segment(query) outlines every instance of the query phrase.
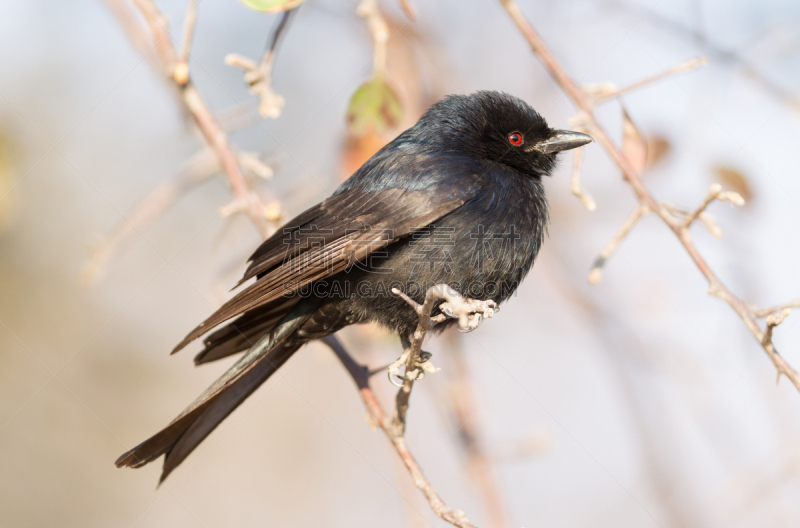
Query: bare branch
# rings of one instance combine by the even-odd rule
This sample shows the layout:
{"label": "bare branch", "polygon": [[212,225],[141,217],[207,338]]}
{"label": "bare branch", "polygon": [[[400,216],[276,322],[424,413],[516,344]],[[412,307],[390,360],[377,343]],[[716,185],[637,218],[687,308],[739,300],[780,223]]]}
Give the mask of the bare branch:
{"label": "bare branch", "polygon": [[[693,242],[688,229],[682,220],[675,217],[670,210],[651,195],[640,176],[613,141],[594,116],[594,101],[567,73],[520,10],[515,0],[498,0],[530,46],[532,50],[559,85],[575,104],[586,122],[586,127],[622,172],[625,179],[631,187],[639,203],[657,214],[676,236],[689,256],[709,283],[709,293],[723,300],[735,311],[775,365],[779,377],[782,373],[787,376],[796,388],[800,391],[800,374],[786,362],[769,341],[764,341],[764,335],[749,305],[732,293],[719,279],[699,252]],[[724,198],[735,202],[733,195]]]}
{"label": "bare branch", "polygon": [[[181,99],[208,144],[216,154],[220,166],[227,177],[235,198],[243,204],[245,212],[262,237],[266,237],[269,231],[268,223],[263,216],[263,208],[258,197],[250,191],[247,181],[239,165],[238,156],[190,78],[183,84],[179,84]],[[168,78],[175,80],[175,70],[180,61],[176,50],[170,38],[167,20],[152,0],[137,0],[137,5],[144,15],[151,33],[151,37],[165,73]],[[137,27],[131,23],[126,26],[131,29]]]}
{"label": "bare branch", "polygon": [[374,44],[373,68],[375,76],[383,76],[386,67],[387,45],[389,38],[389,31],[387,22],[382,15],[378,6],[377,0],[361,0],[357,8],[356,13],[360,16],[366,19]]}
{"label": "bare branch", "polygon": [[620,243],[642,217],[650,211],[647,205],[638,204],[628,217],[612,240],[608,243],[595,260],[588,276],[588,282],[593,285],[598,283],[602,276],[602,270],[607,260],[614,252]]}
{"label": "bare branch", "polygon": [[197,16],[197,0],[188,0],[187,14],[185,20],[184,40],[179,61],[173,73],[173,79],[178,85],[183,86],[189,81],[189,59],[192,42]]}
{"label": "bare branch", "polygon": [[755,307],[751,307],[754,313],[754,316],[758,318],[763,318],[768,316],[774,313],[782,311],[787,308],[800,308],[800,298],[791,301],[785,304],[769,308],[759,309]]}
{"label": "bare branch", "polygon": [[245,73],[244,78],[251,93],[257,96],[259,100],[258,110],[261,117],[278,118],[285,104],[285,99],[274,91],[272,87],[272,73],[277,45],[288,24],[289,19],[297,9],[295,8],[284,12],[271,35],[261,61],[257,63],[251,59],[237,54],[229,54],[225,59],[226,64],[244,69]]}
{"label": "bare branch", "polygon": [[[697,209],[685,217],[683,221],[683,226],[687,228],[704,213],[705,209],[715,200],[728,201],[740,206],[744,205],[744,200],[738,193],[730,191],[724,193],[720,184],[715,183],[710,186],[709,191],[703,201]],[[709,228],[713,233],[713,229]]]}
{"label": "bare branch", "polygon": [[390,441],[411,476],[415,487],[419,489],[428,501],[431,508],[437,516],[459,528],[477,528],[468,521],[465,514],[459,510],[453,510],[447,507],[433,486],[427,479],[415,458],[408,449],[403,437],[389,421],[369,384],[369,372],[367,368],[357,363],[344,348],[334,335],[326,336],[322,341],[332,349],[353,379],[358,389],[367,412],[368,421],[381,429]]}
{"label": "bare branch", "polygon": [[612,84],[605,84],[594,86],[589,86],[587,91],[592,95],[594,104],[616,97],[633,90],[643,87],[679,73],[686,72],[708,64],[708,58],[701,56],[686,61],[670,68],[658,74],[646,78],[621,88],[618,88]]}
{"label": "bare branch", "polygon": [[[423,304],[419,304],[397,288],[393,288],[392,292],[405,300],[419,316],[419,323],[413,334],[404,345],[404,351],[398,360],[389,367],[390,380],[395,383],[392,376],[397,374],[401,365],[405,363],[405,372],[402,385],[396,397],[396,407],[392,422],[398,434],[403,435],[405,428],[405,418],[414,381],[423,378],[425,372],[436,372],[435,368],[429,361],[429,356],[422,353],[421,347],[427,333],[434,324],[450,318],[458,319],[459,331],[468,332],[477,328],[484,317],[491,318],[500,308],[492,301],[480,301],[472,299],[466,299],[446,284],[439,284],[428,288]],[[446,301],[439,306],[441,313],[434,318],[430,317],[434,306],[439,299]]]}
{"label": "bare branch", "polygon": [[762,338],[762,344],[767,345],[772,342],[773,328],[779,325],[791,314],[791,308],[784,308],[782,311],[769,315],[766,320],[766,329]]}

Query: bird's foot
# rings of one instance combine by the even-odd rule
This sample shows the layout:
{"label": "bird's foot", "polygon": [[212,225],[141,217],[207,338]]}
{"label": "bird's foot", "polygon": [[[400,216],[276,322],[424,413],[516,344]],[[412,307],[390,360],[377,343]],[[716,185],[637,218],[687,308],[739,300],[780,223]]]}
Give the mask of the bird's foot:
{"label": "bird's foot", "polygon": [[432,353],[425,351],[420,351],[420,356],[416,364],[415,368],[402,374],[400,373],[400,369],[407,366],[410,349],[405,349],[400,357],[388,366],[388,377],[391,383],[398,387],[402,387],[405,381],[414,381],[423,379],[426,373],[433,373],[440,370],[431,363]]}
{"label": "bird's foot", "polygon": [[499,306],[492,300],[488,300],[484,301],[459,297],[452,297],[439,306],[440,311],[447,316],[458,320],[458,327],[461,332],[470,332],[476,329],[484,318],[492,318],[495,313],[499,311]]}

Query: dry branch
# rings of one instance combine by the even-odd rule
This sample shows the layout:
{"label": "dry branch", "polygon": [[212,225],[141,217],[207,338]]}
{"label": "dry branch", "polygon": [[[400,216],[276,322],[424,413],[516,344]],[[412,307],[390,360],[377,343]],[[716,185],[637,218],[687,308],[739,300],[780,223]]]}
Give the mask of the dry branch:
{"label": "dry branch", "polygon": [[356,13],[360,16],[366,19],[373,40],[374,46],[373,68],[375,76],[381,76],[385,73],[387,52],[387,44],[389,40],[389,30],[388,25],[381,13],[378,5],[377,0],[361,0],[357,8]]}
{"label": "dry branch", "polygon": [[675,217],[666,206],[654,198],[645,185],[641,177],[600,124],[594,115],[594,99],[569,76],[521,11],[515,0],[498,0],[530,46],[532,50],[557,83],[576,105],[587,130],[605,150],[620,170],[634,192],[640,206],[654,212],[673,232],[697,267],[707,280],[709,287],[709,293],[724,301],[735,311],[775,365],[779,378],[782,373],[800,390],[800,374],[785,361],[775,348],[771,339],[765,341],[766,330],[762,331],[757,321],[757,317],[749,305],[731,292],[719,279],[699,252],[691,238],[688,227],[683,221]]}
{"label": "dry branch", "polygon": [[615,236],[600,253],[594,262],[588,277],[588,282],[593,285],[598,283],[602,275],[602,270],[607,260],[614,252],[622,240],[642,217],[649,212],[648,206],[639,203],[624,222]]}
{"label": "dry branch", "polygon": [[229,54],[224,61],[229,65],[241,68],[245,70],[244,78],[250,92],[258,97],[259,101],[258,108],[259,114],[263,117],[278,118],[285,104],[285,99],[274,91],[272,85],[272,73],[277,45],[288,24],[289,19],[296,8],[284,12],[272,33],[267,47],[259,63],[237,54]]}
{"label": "dry branch", "polygon": [[583,149],[575,149],[573,156],[573,166],[570,181],[570,191],[579,199],[589,212],[596,210],[596,203],[590,194],[583,187],[581,183],[580,176],[583,154]]}
{"label": "dry branch", "polygon": [[[164,74],[178,85],[182,101],[208,144],[216,154],[220,166],[227,177],[236,201],[240,203],[244,211],[263,238],[269,234],[269,224],[263,215],[263,206],[256,194],[251,191],[246,178],[239,164],[239,156],[230,144],[225,134],[210,111],[201,95],[192,82],[187,68],[185,83],[177,82],[183,80],[179,65],[181,61],[171,39],[167,20],[152,0],[136,0],[136,4],[143,13],[151,33],[150,37],[160,60]],[[191,31],[187,28],[188,41],[183,49],[188,50],[191,43]],[[190,20],[195,9],[194,2],[189,2]],[[137,26],[132,23],[126,23],[126,28],[132,32]],[[123,8],[116,13],[127,13]]]}
{"label": "dry branch", "polygon": [[364,366],[357,363],[344,348],[335,336],[331,335],[321,340],[332,349],[355,382],[367,411],[369,421],[381,429],[390,441],[412,478],[413,483],[423,494],[428,501],[431,508],[437,516],[459,528],[477,528],[468,521],[465,514],[459,510],[453,510],[447,507],[433,486],[427,479],[417,461],[408,449],[402,433],[398,434],[397,428],[388,419],[369,384],[369,370]]}
{"label": "dry branch", "polygon": [[595,104],[608,99],[618,97],[625,93],[659,81],[676,74],[686,72],[708,64],[708,59],[705,57],[696,57],[672,67],[664,71],[620,88],[610,83],[586,87],[587,91],[593,96],[593,101]]}
{"label": "dry branch", "polygon": [[[419,323],[412,336],[404,342],[404,351],[398,360],[389,367],[390,380],[394,383],[392,376],[398,375],[400,365],[406,365],[402,385],[396,397],[396,406],[392,421],[392,425],[401,436],[405,429],[405,418],[414,381],[423,378],[425,372],[436,372],[435,367],[430,363],[428,354],[423,353],[421,347],[426,335],[432,326],[449,318],[458,319],[458,328],[463,332],[468,332],[477,328],[483,318],[491,318],[500,308],[492,301],[480,301],[472,299],[466,299],[446,284],[438,284],[428,289],[424,301],[421,305],[396,288],[391,289],[393,293],[399,296],[413,308],[419,317]],[[433,317],[431,315],[437,301],[444,301],[439,307],[440,313]]]}

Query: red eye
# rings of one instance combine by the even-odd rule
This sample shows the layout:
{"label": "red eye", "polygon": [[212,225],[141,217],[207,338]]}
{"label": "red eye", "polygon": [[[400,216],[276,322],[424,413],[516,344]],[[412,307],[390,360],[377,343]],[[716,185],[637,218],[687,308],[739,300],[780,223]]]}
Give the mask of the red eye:
{"label": "red eye", "polygon": [[509,134],[508,139],[508,140],[512,145],[517,146],[521,145],[523,141],[523,137],[521,133],[517,132],[516,132]]}

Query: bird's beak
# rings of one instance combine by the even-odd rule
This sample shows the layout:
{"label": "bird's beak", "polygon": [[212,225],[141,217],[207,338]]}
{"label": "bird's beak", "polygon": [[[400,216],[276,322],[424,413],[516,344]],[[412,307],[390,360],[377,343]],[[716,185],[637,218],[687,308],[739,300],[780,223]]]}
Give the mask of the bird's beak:
{"label": "bird's beak", "polygon": [[585,145],[593,141],[592,137],[586,134],[567,130],[555,130],[551,136],[547,139],[539,142],[531,146],[528,150],[535,150],[541,153],[550,154],[572,149]]}

